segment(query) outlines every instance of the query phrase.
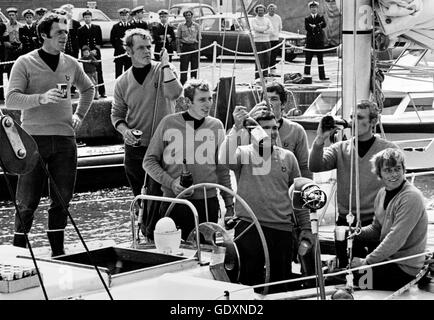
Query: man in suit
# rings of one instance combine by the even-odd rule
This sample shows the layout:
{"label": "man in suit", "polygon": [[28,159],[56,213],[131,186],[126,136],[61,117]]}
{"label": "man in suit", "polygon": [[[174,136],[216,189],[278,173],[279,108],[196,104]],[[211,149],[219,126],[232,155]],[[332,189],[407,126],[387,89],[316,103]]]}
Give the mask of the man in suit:
{"label": "man in suit", "polygon": [[[47,11],[47,9],[43,7],[40,7],[35,9],[35,19],[34,24],[37,30],[37,25],[40,19],[44,16]],[[38,48],[42,47],[42,38],[39,37],[39,34],[38,36]]]}
{"label": "man in suit", "polygon": [[131,10],[131,13],[136,17],[134,18],[132,27],[135,28],[140,28],[145,30],[149,30],[147,22],[144,19],[144,6],[138,6]]}
{"label": "man in suit", "polygon": [[[92,11],[88,10],[82,13],[85,24],[78,29],[79,47],[82,48],[85,44],[90,48],[91,52],[95,55],[96,59],[101,60],[101,56],[100,47],[102,44],[102,33],[101,29],[99,25],[92,24]],[[101,98],[106,98],[105,89],[102,70],[102,64],[100,61],[97,66],[98,86],[98,91]]]}
{"label": "man in suit", "polygon": [[[68,32],[67,43],[65,49],[65,53],[70,55],[78,59],[79,53],[79,49],[78,30],[81,26],[79,21],[72,19],[72,11],[75,7],[71,4],[65,4],[60,7],[66,14],[67,19],[68,23]],[[71,86],[71,94],[75,94],[76,89],[75,86]]]}
{"label": "man in suit", "polygon": [[36,26],[33,22],[33,18],[35,14],[33,10],[27,9],[22,12],[22,16],[23,16],[25,20],[25,24],[19,29],[19,39],[22,44],[22,54],[25,54],[38,48],[38,37],[37,33]]}
{"label": "man in suit", "polygon": [[132,65],[131,59],[127,54],[126,56],[126,51],[123,45],[123,38],[125,34],[125,31],[131,28],[131,25],[128,21],[128,17],[130,10],[127,8],[122,8],[118,10],[119,16],[120,21],[112,27],[110,35],[110,41],[114,49],[114,56],[118,56],[124,54],[125,55],[114,60],[115,64],[115,78],[117,78]]}
{"label": "man in suit", "polygon": [[81,26],[79,21],[72,19],[72,11],[75,7],[71,4],[66,4],[62,6],[61,5],[61,9],[65,11],[68,23],[68,35],[67,42],[65,50],[65,53],[70,55],[76,58],[78,58],[79,53],[79,49],[78,30]]}
{"label": "man in suit", "polygon": [[[168,22],[168,11],[164,9],[158,10],[160,21],[161,22],[154,26],[152,30],[153,39],[155,44],[154,55],[156,61],[160,61],[160,53],[163,47],[164,37],[166,36],[165,48],[166,48],[168,53],[172,54],[174,50],[174,46],[176,43],[176,36],[173,28]],[[172,55],[169,55],[169,61],[172,62]],[[167,26],[167,33],[166,30],[166,24]]]}
{"label": "man in suit", "polygon": [[[305,18],[305,28],[307,32],[306,37],[306,48],[316,50],[324,48],[324,35],[323,30],[326,26],[326,22],[323,16],[318,13],[318,8],[319,4],[315,1],[311,1],[308,5],[311,12],[311,14]],[[305,53],[306,60],[305,61],[304,74],[308,76],[310,75],[311,63],[313,56],[316,55],[317,57],[319,73],[319,80],[330,80],[326,77],[325,72],[323,58],[323,53],[319,51],[310,51],[306,50]]]}

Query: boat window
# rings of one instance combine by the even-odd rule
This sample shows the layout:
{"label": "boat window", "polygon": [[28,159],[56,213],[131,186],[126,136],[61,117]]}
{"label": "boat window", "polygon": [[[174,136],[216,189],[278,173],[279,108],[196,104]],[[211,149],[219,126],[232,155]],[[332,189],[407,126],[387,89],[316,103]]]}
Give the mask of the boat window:
{"label": "boat window", "polygon": [[398,66],[394,66],[388,71],[390,72],[401,73],[399,74],[406,73],[411,73],[411,70],[405,69],[398,67],[399,66],[410,67],[414,67],[414,66],[418,65],[424,55],[427,51],[427,49],[406,49],[401,55],[394,63]]}
{"label": "boat window", "polygon": [[338,95],[328,95],[320,94],[304,113],[304,115],[309,116],[313,116],[324,115],[330,112],[336,104],[340,98],[340,96]]}
{"label": "boat window", "polygon": [[395,97],[391,98],[386,98],[383,105],[383,109],[381,113],[383,115],[390,115],[394,114],[396,110],[401,102],[403,98],[404,97]]}
{"label": "boat window", "polygon": [[433,105],[433,97],[422,97],[418,98],[412,98],[413,104],[410,100],[410,102],[407,107],[406,106],[405,112],[414,112],[416,106],[417,111],[432,111],[434,110]]}

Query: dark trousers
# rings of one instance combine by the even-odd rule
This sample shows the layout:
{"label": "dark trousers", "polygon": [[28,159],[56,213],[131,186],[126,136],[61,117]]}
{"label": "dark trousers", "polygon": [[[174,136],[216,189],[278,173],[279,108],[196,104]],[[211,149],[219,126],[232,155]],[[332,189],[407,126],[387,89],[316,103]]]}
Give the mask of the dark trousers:
{"label": "dark trousers", "polygon": [[[169,215],[174,221],[176,226],[181,229],[181,235],[182,239],[187,240],[188,236],[195,226],[193,217],[193,213],[189,207],[185,205],[181,205],[177,204],[172,209]],[[217,223],[218,219],[219,211],[219,203],[217,197],[206,198],[206,203],[208,210],[208,218],[206,214],[205,203],[205,199],[188,199],[194,206],[197,209],[199,218],[199,223],[206,222],[212,222]],[[160,211],[160,216],[164,217],[168,208],[171,204],[167,202],[163,202],[161,206]]]}
{"label": "dark trousers", "polygon": [[[100,95],[105,95],[105,87],[103,84],[104,82],[102,68],[102,63],[98,63],[96,67],[97,71],[98,81],[98,91]],[[99,57],[98,59],[100,59]]]}
{"label": "dark trousers", "polygon": [[[197,78],[197,71],[199,63],[199,56],[197,51],[193,53],[182,55],[180,57],[180,70],[181,74],[180,79],[181,84],[184,84],[187,80],[187,74],[189,63],[190,65],[190,70],[197,70],[195,71],[191,71],[190,74],[191,78]],[[198,49],[198,45],[196,44],[182,44],[181,50],[182,54],[184,52],[188,52],[193,51]]]}
{"label": "dark trousers", "polygon": [[[127,179],[135,197],[141,193],[141,189],[145,181],[145,172],[142,166],[144,156],[148,147],[136,147],[125,145],[125,150],[124,165]],[[143,214],[142,233],[148,237],[153,238],[153,227],[158,219],[159,211],[161,202],[157,201],[144,201],[143,205],[145,209]],[[159,183],[153,180],[148,174],[146,184],[146,194],[151,195],[160,196],[162,195],[161,186]]]}
{"label": "dark trousers", "polygon": [[[265,270],[264,265],[265,261],[262,246],[259,235],[254,225],[244,234],[238,239],[236,243],[239,251],[241,263],[240,278],[240,283],[248,285],[252,285],[264,283],[265,279]],[[292,278],[292,255],[293,237],[291,232],[274,229],[262,226],[263,231],[265,236],[269,252],[270,264],[270,282],[278,281]],[[241,220],[235,228],[235,238],[252,223]],[[288,291],[288,284],[282,284],[280,285],[274,285],[269,287],[269,293],[281,292]],[[264,288],[259,288],[254,290],[261,293]]]}
{"label": "dark trousers", "polygon": [[122,56],[122,57],[115,59],[115,78],[118,78],[124,72],[129,68],[130,68],[132,64],[131,59],[129,56]]}
{"label": "dark trousers", "polygon": [[[264,77],[268,76],[268,69],[270,65],[270,51],[268,51],[264,53],[261,53],[258,55],[261,68],[263,71],[263,75]],[[271,42],[255,42],[255,45],[258,52],[261,51],[267,50],[271,48],[270,43]],[[255,64],[255,79],[259,78],[259,76],[258,67],[256,63]]]}
{"label": "dark trousers", "polygon": [[319,75],[319,79],[321,79],[321,80],[326,78],[323,57],[323,53],[321,52],[305,51],[305,57],[306,57],[305,61],[304,74],[306,75],[310,75],[311,65],[312,59],[315,54],[317,56]]}
{"label": "dark trousers", "polygon": [[[68,208],[72,197],[75,184],[77,163],[77,149],[74,137],[60,136],[33,136],[38,146],[40,154],[57,187],[62,199]],[[19,233],[29,233],[34,217],[34,213],[37,208],[48,178],[40,162],[34,170],[27,174],[19,176],[16,194],[16,198],[19,212],[15,215],[15,231]],[[50,180],[49,189],[49,195],[51,200],[48,212],[48,230],[62,230],[66,227],[67,221],[67,213],[63,208],[59,199],[53,189],[54,188],[53,181]],[[21,215],[22,224],[17,214]]]}
{"label": "dark trousers", "polygon": [[[374,251],[379,244],[378,240],[374,242],[370,241],[361,241],[360,239],[354,238],[353,243],[352,256],[355,257],[365,258],[370,252]],[[336,256],[337,256],[339,263],[339,268],[344,268],[348,265],[347,250],[347,240],[342,241],[335,241]],[[336,226],[348,226],[348,224],[345,217],[339,216],[336,222]],[[362,222],[362,227],[370,225],[372,221]],[[358,222],[355,220],[353,226]]]}
{"label": "dark trousers", "polygon": [[[281,51],[281,47],[276,47],[278,48],[273,49],[270,54],[270,67],[271,67],[275,68],[276,61],[277,59],[278,54],[279,56],[279,51]],[[270,41],[270,47],[274,47],[280,43],[279,39],[274,41]]]}
{"label": "dark trousers", "polygon": [[[388,264],[382,265],[368,269],[368,274],[366,270],[359,272],[354,272],[355,281],[354,284],[360,286],[368,286],[366,287],[362,287],[362,289],[387,290],[391,291],[395,291],[399,289],[414,279],[415,277],[405,272],[395,263]],[[365,279],[369,277],[370,273],[372,276],[372,282],[370,283]],[[364,276],[364,281],[359,281],[362,276]],[[368,287],[371,283],[373,287]]]}

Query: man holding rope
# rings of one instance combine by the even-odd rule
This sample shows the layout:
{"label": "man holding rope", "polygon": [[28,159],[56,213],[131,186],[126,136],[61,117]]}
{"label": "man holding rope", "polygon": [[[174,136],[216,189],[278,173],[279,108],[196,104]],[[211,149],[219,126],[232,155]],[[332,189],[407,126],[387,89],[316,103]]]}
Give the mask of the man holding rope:
{"label": "man holding rope", "polygon": [[[140,194],[144,183],[146,174],[142,167],[142,162],[152,136],[157,126],[163,117],[174,112],[176,99],[182,94],[182,87],[176,76],[174,67],[169,62],[167,51],[163,48],[161,62],[152,61],[152,39],[148,30],[137,28],[126,30],[123,40],[126,51],[132,62],[132,67],[116,79],[111,114],[112,125],[122,134],[125,144],[125,155],[124,162],[126,175],[135,197]],[[147,175],[146,182],[148,194],[161,195],[160,185]],[[159,202],[153,202],[152,208],[148,211],[148,216],[153,214],[159,209]],[[141,138],[135,137],[133,133],[134,129],[142,131]],[[148,233],[142,229],[145,236],[152,238],[152,233]]]}
{"label": "man holding rope", "polygon": [[[56,14],[50,14],[43,17],[38,24],[38,34],[43,40],[43,47],[18,58],[12,69],[6,100],[6,108],[21,110],[22,127],[36,140],[42,161],[30,173],[19,176],[16,194],[18,209],[15,220],[15,232],[13,244],[20,247],[26,247],[25,233],[29,232],[32,224],[34,213],[38,206],[47,178],[47,169],[50,176],[50,186],[49,190],[51,201],[48,211],[48,228],[47,233],[53,256],[64,254],[64,232],[67,222],[67,214],[66,210],[72,197],[75,183],[77,163],[77,150],[75,138],[75,133],[79,128],[91,104],[94,92],[94,86],[83,70],[79,63],[72,57],[63,53],[67,40],[68,27],[66,17]],[[75,85],[81,94],[76,111],[72,114],[72,108],[70,90],[71,85]],[[60,84],[65,85],[65,94],[56,86]],[[62,199],[57,196],[57,189]]]}

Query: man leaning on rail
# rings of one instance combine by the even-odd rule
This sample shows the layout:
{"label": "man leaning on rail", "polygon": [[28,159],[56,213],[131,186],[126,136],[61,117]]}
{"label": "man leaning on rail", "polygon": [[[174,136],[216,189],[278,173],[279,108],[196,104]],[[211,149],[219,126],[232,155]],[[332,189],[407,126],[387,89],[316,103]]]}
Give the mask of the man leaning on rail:
{"label": "man leaning on rail", "polygon": [[[14,246],[27,247],[24,234],[29,232],[33,221],[34,213],[37,208],[47,180],[46,168],[51,176],[49,180],[49,193],[51,200],[48,212],[48,228],[47,233],[53,256],[64,254],[64,232],[67,222],[67,208],[72,197],[75,183],[77,164],[77,148],[75,138],[75,133],[80,126],[91,104],[94,93],[94,86],[83,70],[79,63],[72,57],[63,53],[66,44],[68,31],[67,21],[65,17],[55,14],[47,14],[38,23],[38,34],[43,40],[43,48],[34,50],[29,53],[18,58],[12,69],[6,100],[6,108],[21,110],[22,127],[34,138],[38,146],[41,157],[44,163],[39,163],[34,170],[27,174],[19,175],[16,196],[18,208],[15,220],[15,233],[13,242]],[[70,89],[72,85],[76,86],[81,94],[75,113],[72,113],[72,107]],[[66,96],[57,88],[57,84],[66,84]],[[59,192],[63,200],[59,199],[55,189]]]}
{"label": "man leaning on rail", "polygon": [[[405,179],[405,160],[403,151],[399,149],[388,148],[374,155],[371,160],[372,170],[383,183],[385,187],[381,188],[374,201],[375,217],[371,224],[362,228],[356,239],[372,239],[381,243],[365,258],[354,258],[351,263],[352,267],[375,264],[379,262],[406,257],[423,253],[427,243],[427,237],[428,219],[423,196],[419,190]],[[414,258],[372,267],[372,289],[383,290],[397,290],[413,280],[424,265],[425,255]]]}

